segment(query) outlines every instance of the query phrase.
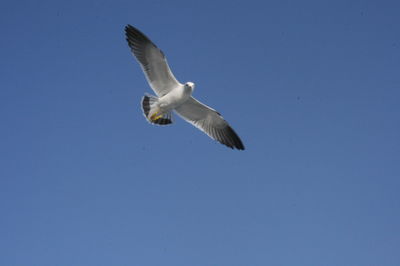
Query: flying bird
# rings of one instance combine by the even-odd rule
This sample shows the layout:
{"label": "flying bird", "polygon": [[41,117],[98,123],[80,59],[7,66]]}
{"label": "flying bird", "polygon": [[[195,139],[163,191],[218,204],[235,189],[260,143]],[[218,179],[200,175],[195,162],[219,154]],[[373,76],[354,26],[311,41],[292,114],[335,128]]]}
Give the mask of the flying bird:
{"label": "flying bird", "polygon": [[146,94],[142,99],[142,109],[145,117],[151,124],[162,125],[167,125],[172,123],[172,111],[174,111],[185,120],[193,125],[205,133],[213,139],[233,149],[244,150],[245,148],[240,138],[219,113],[215,110],[197,100],[192,96],[195,86],[193,82],[180,83],[174,76],[168,64],[164,53],[145,35],[141,31],[130,25],[125,26],[126,39],[130,48],[140,65],[150,86],[157,96]]}

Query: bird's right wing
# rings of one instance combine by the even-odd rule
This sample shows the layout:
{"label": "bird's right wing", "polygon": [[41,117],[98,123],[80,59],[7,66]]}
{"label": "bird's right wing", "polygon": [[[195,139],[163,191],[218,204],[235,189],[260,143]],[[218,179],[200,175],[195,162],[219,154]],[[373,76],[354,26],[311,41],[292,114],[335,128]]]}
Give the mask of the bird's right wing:
{"label": "bird's right wing", "polygon": [[159,97],[161,97],[180,84],[174,76],[169,67],[164,53],[147,37],[137,29],[130,25],[125,26],[126,39],[132,52],[140,64],[151,87]]}
{"label": "bird's right wing", "polygon": [[195,126],[201,130],[213,139],[233,149],[234,148],[241,150],[244,150],[245,148],[242,142],[239,137],[235,132],[219,113],[213,109],[196,100],[195,98],[191,97],[182,105],[175,109],[178,114],[184,119]]}

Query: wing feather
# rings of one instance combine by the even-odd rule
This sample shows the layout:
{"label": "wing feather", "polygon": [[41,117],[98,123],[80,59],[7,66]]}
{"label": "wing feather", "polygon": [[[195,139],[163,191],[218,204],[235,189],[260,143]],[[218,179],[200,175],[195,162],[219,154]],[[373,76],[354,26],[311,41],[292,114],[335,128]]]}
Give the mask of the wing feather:
{"label": "wing feather", "polygon": [[180,84],[176,79],[171,71],[164,54],[150,39],[137,29],[131,25],[127,25],[125,28],[127,42],[137,60],[140,64],[148,82],[157,95],[161,97]]}
{"label": "wing feather", "polygon": [[191,97],[187,102],[175,109],[178,114],[184,119],[198,128],[215,140],[233,149],[235,148],[240,150],[244,150],[245,148],[240,138],[230,126],[218,112],[211,108],[196,100],[195,98]]}

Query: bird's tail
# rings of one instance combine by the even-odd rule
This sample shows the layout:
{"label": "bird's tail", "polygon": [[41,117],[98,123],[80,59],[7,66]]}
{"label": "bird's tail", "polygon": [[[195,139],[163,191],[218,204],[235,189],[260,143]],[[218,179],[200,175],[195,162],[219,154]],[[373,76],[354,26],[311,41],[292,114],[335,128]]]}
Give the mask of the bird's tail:
{"label": "bird's tail", "polygon": [[142,99],[142,108],[144,115],[149,122],[153,124],[162,125],[167,125],[172,123],[172,116],[171,112],[163,113],[161,113],[159,109],[157,104],[158,102],[158,97],[146,94]]}

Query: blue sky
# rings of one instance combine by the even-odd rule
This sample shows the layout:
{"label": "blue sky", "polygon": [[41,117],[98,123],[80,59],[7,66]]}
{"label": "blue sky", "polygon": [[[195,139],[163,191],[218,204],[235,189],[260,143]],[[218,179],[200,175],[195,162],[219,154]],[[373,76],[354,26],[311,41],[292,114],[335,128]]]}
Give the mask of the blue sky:
{"label": "blue sky", "polygon": [[[255,266],[276,265],[333,266],[400,265],[400,229],[400,139],[400,30],[399,3],[394,1],[25,1],[2,1],[0,8],[1,49],[0,146],[0,265],[141,265],[201,266],[206,265]],[[189,124],[176,117],[174,126],[160,127],[148,125],[141,112],[140,101],[145,92],[151,92],[138,65],[130,53],[124,37],[124,26],[129,23],[141,29],[164,51],[175,75],[181,82],[192,81],[196,83],[195,97],[218,110],[226,118],[241,137],[246,147],[245,151],[233,151],[213,141]]]}

